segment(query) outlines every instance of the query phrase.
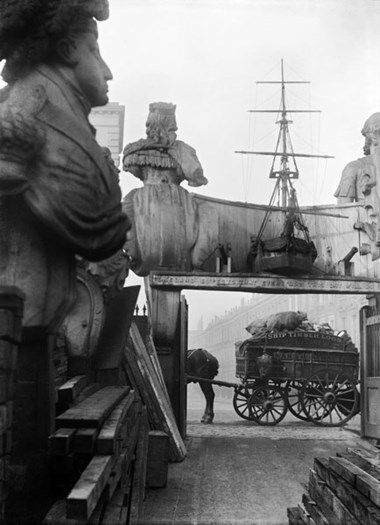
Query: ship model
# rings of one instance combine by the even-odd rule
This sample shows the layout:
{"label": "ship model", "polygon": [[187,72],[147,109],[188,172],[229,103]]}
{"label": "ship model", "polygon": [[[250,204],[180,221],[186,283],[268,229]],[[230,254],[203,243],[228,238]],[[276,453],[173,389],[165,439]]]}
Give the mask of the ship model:
{"label": "ship model", "polygon": [[[300,209],[293,181],[299,179],[299,171],[296,158],[333,158],[328,155],[319,155],[294,152],[289,131],[289,126],[292,122],[288,117],[288,113],[310,113],[319,112],[319,110],[288,109],[286,103],[285,89],[287,84],[308,84],[308,81],[289,81],[284,79],[284,69],[283,60],[281,60],[281,81],[258,81],[257,84],[281,84],[281,98],[280,109],[262,109],[248,110],[253,113],[277,113],[281,115],[277,123],[279,127],[279,133],[274,151],[237,151],[235,153],[273,156],[269,178],[276,180],[273,192],[258,234],[253,238],[248,258],[248,262],[253,273],[267,272],[288,275],[298,275],[312,272],[313,263],[317,256],[317,251],[306,226]],[[265,237],[266,228],[272,212],[280,212],[282,219],[280,223],[279,234],[273,237]]]}

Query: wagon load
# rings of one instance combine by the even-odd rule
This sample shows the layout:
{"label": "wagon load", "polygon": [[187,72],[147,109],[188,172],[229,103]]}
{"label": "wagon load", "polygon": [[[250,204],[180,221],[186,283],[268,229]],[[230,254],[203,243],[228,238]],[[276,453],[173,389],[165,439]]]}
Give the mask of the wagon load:
{"label": "wagon load", "polygon": [[297,417],[325,425],[332,426],[342,425],[358,411],[359,393],[357,389],[359,365],[358,352],[346,330],[336,332],[326,323],[322,324],[310,323],[305,313],[289,311],[272,315],[265,319],[256,319],[247,326],[246,330],[252,335],[249,339],[235,343],[236,367],[236,376],[242,381],[242,386],[235,395],[234,409],[242,416],[262,424],[276,424],[283,418],[288,408]]}

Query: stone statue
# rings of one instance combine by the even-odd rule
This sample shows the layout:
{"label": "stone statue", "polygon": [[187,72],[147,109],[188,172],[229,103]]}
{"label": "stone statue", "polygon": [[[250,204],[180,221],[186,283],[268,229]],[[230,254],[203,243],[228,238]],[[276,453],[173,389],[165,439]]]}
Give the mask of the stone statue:
{"label": "stone statue", "polygon": [[368,182],[368,178],[375,181],[376,175],[375,157],[373,156],[378,149],[378,143],[380,135],[380,113],[375,113],[368,118],[365,123],[361,132],[365,139],[363,150],[365,156],[356,160],[349,162],[343,171],[339,185],[334,195],[338,199],[338,204],[342,204],[352,202],[364,202],[364,195],[363,191],[368,191],[365,188]]}
{"label": "stone statue", "polygon": [[131,259],[131,269],[139,275],[147,275],[151,269],[169,269],[189,271],[200,266],[195,247],[199,237],[199,228],[198,207],[191,194],[179,185],[185,180],[192,186],[201,186],[208,182],[193,148],[176,138],[177,125],[175,115],[176,106],[170,103],[159,102],[150,104],[146,127],[147,138],[139,140],[126,146],[123,153],[123,169],[131,173],[143,181],[143,188],[133,190],[124,198],[123,207],[132,222],[132,227],[129,240],[126,244],[126,250]]}
{"label": "stone statue", "polygon": [[14,0],[0,3],[0,59],[6,59],[2,76],[8,84],[0,93],[0,284],[17,285],[26,295],[24,327],[44,327],[51,331],[57,327],[73,302],[76,282],[75,254],[93,262],[108,258],[123,247],[130,224],[122,209],[117,174],[105,151],[96,143],[94,130],[87,119],[92,107],[104,105],[108,102],[108,81],[112,79],[112,73],[100,55],[97,40],[97,21],[108,18],[108,0],[77,0],[66,2],[59,0]]}
{"label": "stone statue", "polygon": [[355,223],[355,229],[363,231],[368,237],[369,243],[364,243],[360,251],[361,254],[371,253],[373,261],[380,257],[380,113],[373,113],[366,121],[361,132],[365,138],[363,150],[365,156],[361,158],[351,162],[344,168],[339,186],[335,193],[339,204],[354,202],[360,203],[363,207],[366,215]]}

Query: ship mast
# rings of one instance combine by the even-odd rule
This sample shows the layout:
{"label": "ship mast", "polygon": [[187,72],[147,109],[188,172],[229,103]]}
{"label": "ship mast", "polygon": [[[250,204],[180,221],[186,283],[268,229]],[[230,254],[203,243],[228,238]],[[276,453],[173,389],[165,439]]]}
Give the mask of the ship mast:
{"label": "ship mast", "polygon": [[[291,180],[299,178],[299,172],[296,160],[296,157],[303,157],[310,158],[314,157],[321,158],[334,158],[327,155],[320,155],[297,153],[294,152],[289,132],[289,124],[293,123],[288,118],[288,113],[310,113],[321,112],[318,110],[310,110],[288,109],[286,105],[285,88],[285,84],[308,84],[311,82],[303,81],[288,81],[284,79],[284,72],[283,59],[281,59],[281,81],[258,81],[257,84],[281,84],[281,105],[280,109],[255,110],[249,110],[250,113],[281,113],[281,118],[275,123],[280,125],[275,151],[270,152],[254,151],[235,151],[235,153],[273,156],[273,160],[269,177],[277,180],[269,205],[273,206],[276,196],[279,196],[280,206],[283,207],[294,206],[298,207],[296,202],[295,192]],[[278,157],[280,157],[280,168],[276,171],[275,166]],[[292,160],[293,170],[289,165]]]}

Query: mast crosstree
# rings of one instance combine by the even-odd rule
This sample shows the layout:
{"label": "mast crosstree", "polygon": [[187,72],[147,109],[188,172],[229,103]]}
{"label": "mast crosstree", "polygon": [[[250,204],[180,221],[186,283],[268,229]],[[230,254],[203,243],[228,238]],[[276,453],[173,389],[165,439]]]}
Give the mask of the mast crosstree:
{"label": "mast crosstree", "polygon": [[[289,124],[293,123],[288,118],[288,113],[320,113],[320,110],[289,109],[286,107],[285,84],[311,84],[307,81],[288,81],[284,79],[284,67],[282,58],[281,63],[281,81],[257,81],[256,84],[281,84],[281,105],[280,109],[247,110],[251,113],[281,113],[281,118],[276,122],[280,125],[275,151],[270,152],[238,150],[234,153],[273,156],[273,161],[270,171],[269,178],[278,179],[270,202],[272,206],[276,195],[281,194],[280,202],[282,207],[286,207],[288,204],[292,187],[291,179],[299,179],[299,170],[297,165],[296,158],[333,158],[332,156],[326,155],[299,153],[294,152],[289,131]],[[278,157],[280,157],[280,168],[276,170],[275,164]],[[291,170],[290,165],[291,161],[293,165]]]}

